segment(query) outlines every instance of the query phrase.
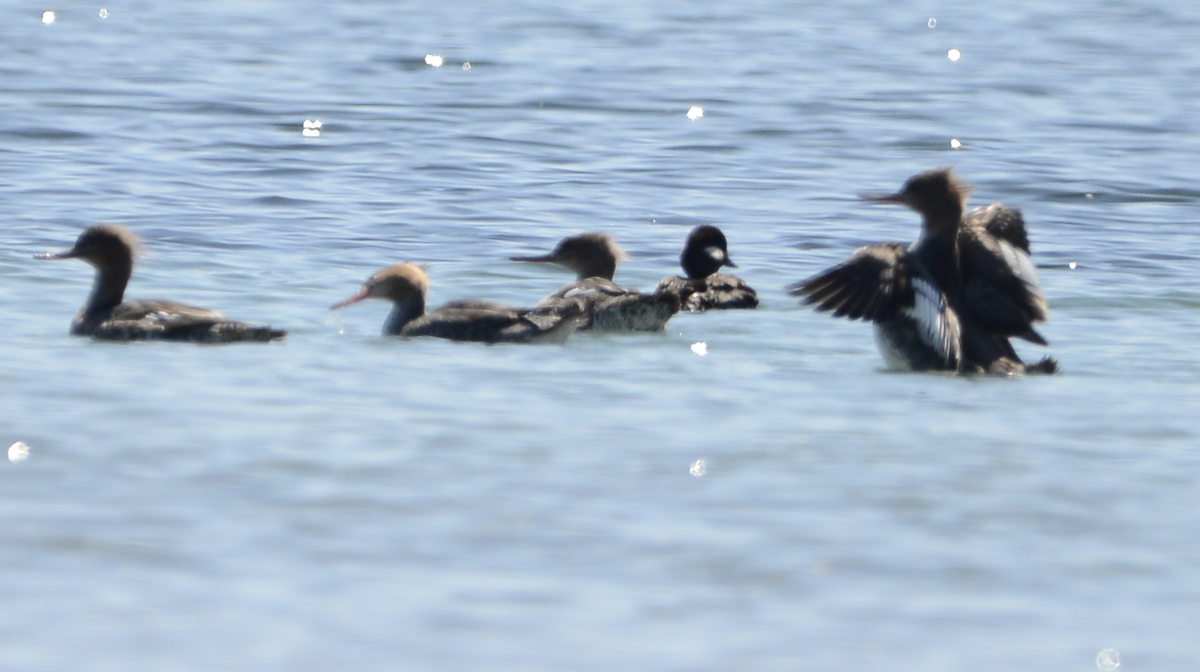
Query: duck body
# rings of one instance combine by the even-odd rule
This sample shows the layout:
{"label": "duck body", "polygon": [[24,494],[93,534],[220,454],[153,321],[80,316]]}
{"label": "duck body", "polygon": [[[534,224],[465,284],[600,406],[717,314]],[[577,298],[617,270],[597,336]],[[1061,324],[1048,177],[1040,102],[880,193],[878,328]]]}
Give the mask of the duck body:
{"label": "duck body", "polygon": [[576,272],[578,279],[539,301],[536,309],[580,316],[578,330],[601,332],[662,332],[670,318],[680,310],[679,294],[663,293],[646,294],[612,282],[617,263],[627,257],[610,236],[600,233],[585,233],[563,239],[550,254],[540,256],[512,257],[514,261],[541,263],[556,263]]}
{"label": "duck body", "polygon": [[656,289],[656,294],[673,293],[680,297],[681,310],[689,312],[701,312],[714,309],[755,309],[758,304],[757,294],[747,283],[733,275],[720,273],[719,269],[724,266],[737,268],[729,256],[726,238],[721,230],[715,226],[703,225],[697,227],[689,234],[680,258],[680,263],[687,277],[669,276],[662,279]]}
{"label": "duck body", "polygon": [[287,331],[264,327],[254,326],[228,319],[218,312],[163,300],[137,300],[124,302],[108,311],[91,314],[85,309],[80,311],[73,320],[70,333],[75,336],[89,336],[100,340],[119,341],[157,340],[203,343],[264,342],[285,338]]}
{"label": "duck body", "polygon": [[463,300],[452,302],[432,312],[425,313],[425,301],[428,285],[427,277],[423,270],[413,264],[398,264],[381,270],[368,279],[359,293],[335,305],[336,309],[370,298],[381,298],[393,301],[393,308],[384,324],[383,335],[413,337],[428,336],[456,341],[489,343],[564,343],[575,330],[578,312],[513,308],[485,300]]}
{"label": "duck body", "polygon": [[891,369],[1006,374],[1057,371],[1057,362],[1051,357],[1027,367],[1013,348],[1009,339],[1015,337],[1046,346],[1046,341],[1032,326],[1048,319],[1048,307],[1036,276],[1022,214],[999,203],[961,213],[969,189],[945,169],[921,173],[908,181],[901,193],[864,199],[909,205],[924,216],[922,236],[909,247],[898,243],[880,243],[859,248],[849,260],[788,289],[833,316],[874,322],[877,346]]}
{"label": "duck body", "polygon": [[579,330],[603,333],[630,332],[662,332],[670,318],[680,311],[680,301],[678,295],[670,293],[643,294],[636,290],[618,285],[608,279],[597,277],[589,277],[563,286],[560,290],[544,298],[537,304],[537,308],[554,312],[576,313],[580,315]]}
{"label": "duck body", "polygon": [[85,230],[72,248],[61,253],[36,255],[37,259],[81,259],[96,267],[96,276],[89,300],[73,319],[70,330],[71,335],[113,341],[131,341],[154,340],[208,343],[263,342],[285,338],[286,331],[229,320],[218,312],[163,300],[123,300],[140,243],[136,236],[123,227],[112,225],[98,225]]}

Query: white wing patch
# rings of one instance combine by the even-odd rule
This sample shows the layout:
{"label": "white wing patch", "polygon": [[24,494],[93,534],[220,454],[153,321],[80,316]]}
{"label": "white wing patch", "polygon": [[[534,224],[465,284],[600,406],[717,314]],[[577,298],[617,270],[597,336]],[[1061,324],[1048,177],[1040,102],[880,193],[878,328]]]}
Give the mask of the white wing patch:
{"label": "white wing patch", "polygon": [[905,314],[916,322],[923,341],[931,346],[947,367],[953,367],[961,358],[961,337],[957,318],[947,306],[944,295],[931,283],[921,277],[913,277],[914,305],[904,310]]}
{"label": "white wing patch", "polygon": [[142,321],[158,324],[166,323],[179,318],[179,313],[169,313],[165,311],[159,310],[148,314],[141,318]]}
{"label": "white wing patch", "polygon": [[568,298],[598,296],[601,292],[599,289],[593,286],[594,287],[577,287],[570,290],[563,294],[561,298],[568,299]]}
{"label": "white wing patch", "polygon": [[1015,275],[1025,283],[1036,297],[1043,298],[1035,266],[1030,255],[1012,245],[1008,241],[996,238],[1006,263]]}

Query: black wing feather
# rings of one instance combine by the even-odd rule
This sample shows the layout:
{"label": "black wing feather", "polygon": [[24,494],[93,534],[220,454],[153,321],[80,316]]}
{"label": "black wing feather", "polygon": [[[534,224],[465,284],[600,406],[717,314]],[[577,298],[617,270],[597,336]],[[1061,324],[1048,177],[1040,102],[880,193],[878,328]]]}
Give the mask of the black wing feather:
{"label": "black wing feather", "polygon": [[896,243],[880,243],[860,248],[845,262],[807,280],[787,287],[791,295],[804,297],[806,304],[815,305],[818,311],[834,311],[834,316],[858,320],[863,319],[878,322],[893,319],[901,309],[913,305],[913,292],[910,282],[908,253],[903,245]]}
{"label": "black wing feather", "polygon": [[1018,337],[1045,345],[1047,341],[1032,328],[1034,323],[1046,321],[1048,314],[1048,306],[1041,290],[1030,254],[1029,241],[1021,213],[997,203],[971,211],[964,219],[958,235],[958,243],[963,282],[963,295],[960,309],[987,332],[1002,336]]}

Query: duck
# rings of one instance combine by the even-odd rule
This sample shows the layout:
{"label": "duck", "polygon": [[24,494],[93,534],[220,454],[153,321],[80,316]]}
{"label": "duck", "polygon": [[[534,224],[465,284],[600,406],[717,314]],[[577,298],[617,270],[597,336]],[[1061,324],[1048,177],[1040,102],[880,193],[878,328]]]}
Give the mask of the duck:
{"label": "duck", "polygon": [[681,300],[681,310],[687,312],[701,312],[713,309],[752,309],[758,306],[757,293],[743,280],[735,276],[718,272],[721,267],[738,268],[729,256],[726,236],[717,226],[701,225],[693,229],[687,238],[679,260],[686,277],[668,276],[662,279],[656,289],[656,293],[677,293]]}
{"label": "duck", "polygon": [[582,317],[578,330],[600,332],[662,332],[670,318],[680,311],[680,299],[678,293],[659,293],[647,294],[613,283],[617,263],[629,257],[608,234],[593,232],[566,237],[548,254],[536,256],[513,256],[512,261],[539,263],[555,263],[576,273],[576,280],[538,302],[537,308],[581,313]]}
{"label": "duck", "polygon": [[411,263],[402,263],[383,268],[368,278],[358,293],[333,305],[330,309],[337,310],[370,298],[390,300],[393,306],[382,330],[383,336],[434,337],[466,342],[499,343],[564,343],[575,330],[580,311],[512,308],[485,300],[471,299],[452,302],[430,313],[424,312],[429,283],[427,273],[420,267]]}
{"label": "duck", "polygon": [[1009,341],[1016,337],[1042,346],[1049,344],[1033,326],[1049,319],[1049,309],[1038,279],[1022,212],[997,202],[963,213],[971,188],[946,167],[913,175],[896,194],[861,196],[871,202],[905,205],[923,217],[920,237],[909,246],[889,241],[861,247],[845,262],[789,287],[788,292],[820,311],[833,311],[833,316],[873,322],[878,346],[889,368],[899,370],[997,374],[1056,373],[1059,364],[1052,356],[1026,366]]}
{"label": "duck", "polygon": [[113,224],[101,224],[90,227],[80,234],[72,248],[62,252],[37,254],[34,258],[44,260],[80,259],[92,265],[96,270],[92,291],[86,303],[73,319],[70,330],[71,335],[109,341],[133,341],[152,340],[206,343],[265,342],[282,339],[287,335],[285,330],[256,326],[227,319],[220,312],[162,300],[145,300],[125,301],[124,296],[141,244],[140,239],[125,227]]}

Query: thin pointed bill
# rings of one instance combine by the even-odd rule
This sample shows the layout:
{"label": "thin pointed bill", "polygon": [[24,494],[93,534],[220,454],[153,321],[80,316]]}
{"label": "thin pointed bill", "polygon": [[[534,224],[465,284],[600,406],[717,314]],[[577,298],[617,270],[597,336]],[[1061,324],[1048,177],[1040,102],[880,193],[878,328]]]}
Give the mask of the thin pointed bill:
{"label": "thin pointed bill", "polygon": [[904,196],[900,193],[894,193],[892,194],[860,194],[859,197],[862,200],[873,202],[895,204],[905,204]]}
{"label": "thin pointed bill", "polygon": [[330,310],[336,310],[362,301],[370,297],[369,289],[365,287],[354,295],[346,299],[331,306]]}
{"label": "thin pointed bill", "polygon": [[518,256],[510,257],[511,262],[512,261],[538,263],[556,263],[557,259],[551,253],[546,255],[534,256]]}
{"label": "thin pointed bill", "polygon": [[33,258],[40,260],[55,260],[76,258],[78,255],[73,247],[72,249],[56,253],[48,252],[35,254]]}

